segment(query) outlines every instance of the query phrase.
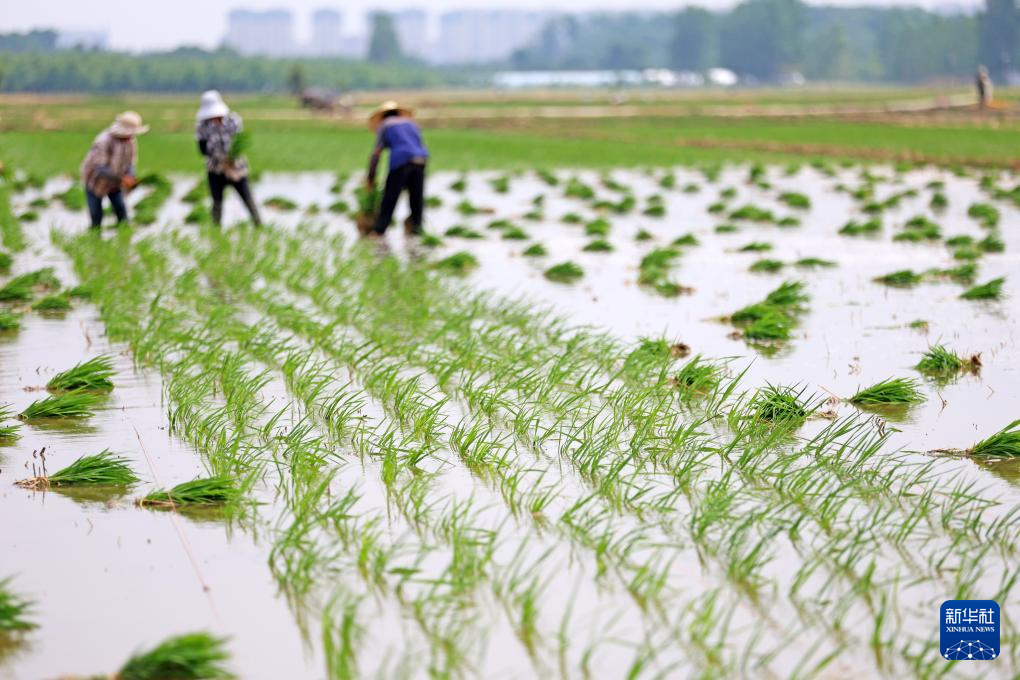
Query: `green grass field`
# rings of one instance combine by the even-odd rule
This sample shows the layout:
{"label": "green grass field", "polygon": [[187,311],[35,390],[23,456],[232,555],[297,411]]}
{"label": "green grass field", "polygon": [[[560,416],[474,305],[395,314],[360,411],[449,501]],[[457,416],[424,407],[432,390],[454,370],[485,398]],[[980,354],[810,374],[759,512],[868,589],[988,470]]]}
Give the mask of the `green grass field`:
{"label": "green grass field", "polygon": [[[477,93],[415,93],[403,97],[419,108],[436,169],[516,169],[566,167],[662,166],[700,162],[821,156],[878,160],[913,160],[946,164],[1012,165],[1020,138],[1020,124],[1007,109],[984,117],[959,108],[943,115],[895,114],[843,118],[799,115],[818,105],[871,108],[934,100],[933,90],[883,90],[687,92],[628,92],[625,110],[607,105],[607,93],[587,96],[559,92],[521,94]],[[191,172],[202,168],[191,134],[195,101],[193,97],[125,97],[10,97],[0,101],[0,160],[39,175],[74,173],[93,136],[120,110],[137,109],[153,127],[140,144],[142,171]],[[233,97],[230,101],[245,117],[254,139],[250,159],[256,168],[273,171],[350,170],[363,166],[373,139],[362,123],[369,103],[384,95],[362,95],[350,116],[316,116],[298,108],[291,99],[280,97]],[[633,113],[634,105],[647,105],[647,114]],[[775,105],[791,111],[783,117],[775,115]],[[1011,92],[1001,96],[1009,103]]]}

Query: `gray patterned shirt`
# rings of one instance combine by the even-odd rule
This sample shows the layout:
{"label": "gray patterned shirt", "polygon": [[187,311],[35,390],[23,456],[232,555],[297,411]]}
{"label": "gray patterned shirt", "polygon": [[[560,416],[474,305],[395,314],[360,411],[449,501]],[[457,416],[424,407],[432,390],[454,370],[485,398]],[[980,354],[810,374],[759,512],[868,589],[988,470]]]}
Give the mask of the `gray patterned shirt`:
{"label": "gray patterned shirt", "polygon": [[211,119],[201,121],[196,124],[196,138],[201,145],[204,141],[207,171],[218,174],[228,174],[236,180],[248,175],[248,167],[246,161],[243,157],[232,159],[228,157],[232,141],[235,135],[243,130],[243,122],[239,114],[232,112],[222,119],[222,123],[217,124]]}

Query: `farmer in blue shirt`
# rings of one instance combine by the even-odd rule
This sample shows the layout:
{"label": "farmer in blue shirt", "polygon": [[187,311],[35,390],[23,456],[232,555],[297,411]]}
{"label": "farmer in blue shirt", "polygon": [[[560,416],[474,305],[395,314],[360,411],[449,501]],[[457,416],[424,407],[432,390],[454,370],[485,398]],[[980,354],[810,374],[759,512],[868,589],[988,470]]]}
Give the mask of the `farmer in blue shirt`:
{"label": "farmer in blue shirt", "polygon": [[424,183],[428,153],[417,125],[412,118],[412,110],[399,106],[396,102],[388,101],[381,105],[370,117],[370,126],[377,134],[377,141],[369,162],[367,182],[370,188],[374,187],[378,163],[384,149],[389,149],[389,170],[378,214],[373,229],[373,234],[382,235],[390,225],[395,207],[402,192],[407,189],[411,214],[404,224],[406,234],[421,234],[424,208]]}

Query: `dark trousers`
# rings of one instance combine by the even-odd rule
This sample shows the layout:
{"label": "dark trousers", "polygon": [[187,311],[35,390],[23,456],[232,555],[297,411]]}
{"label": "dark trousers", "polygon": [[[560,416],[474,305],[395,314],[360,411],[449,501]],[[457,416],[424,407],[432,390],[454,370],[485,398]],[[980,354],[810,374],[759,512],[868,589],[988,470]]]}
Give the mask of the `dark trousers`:
{"label": "dark trousers", "polygon": [[[98,196],[86,188],[86,200],[91,221],[91,227],[100,229],[103,217],[103,197]],[[127,211],[122,192],[119,190],[108,193],[107,196],[116,215],[118,224],[127,222],[128,218]]]}
{"label": "dark trousers", "polygon": [[408,193],[411,214],[410,218],[411,232],[420,234],[423,221],[424,199],[425,165],[410,162],[389,171],[374,229],[377,234],[384,234],[392,221],[393,213],[401,193],[406,189]]}
{"label": "dark trousers", "polygon": [[235,181],[228,178],[225,174],[208,172],[207,176],[209,189],[212,200],[212,217],[216,225],[221,224],[224,192],[227,186],[233,187],[244,203],[254,225],[259,226],[261,222],[257,204],[253,197],[246,177]]}

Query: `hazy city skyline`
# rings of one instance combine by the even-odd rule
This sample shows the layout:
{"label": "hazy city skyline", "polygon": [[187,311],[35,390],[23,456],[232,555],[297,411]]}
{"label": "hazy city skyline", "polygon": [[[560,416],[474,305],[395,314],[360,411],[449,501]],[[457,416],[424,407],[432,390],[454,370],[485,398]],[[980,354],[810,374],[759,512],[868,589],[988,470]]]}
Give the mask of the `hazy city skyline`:
{"label": "hazy city skyline", "polygon": [[[625,0],[516,0],[510,3],[499,0],[434,0],[428,4],[394,0],[338,3],[327,0],[274,0],[246,2],[242,0],[177,0],[172,3],[140,3],[135,0],[97,0],[83,4],[75,0],[37,0],[32,3],[10,3],[0,15],[0,32],[22,31],[51,28],[61,31],[105,32],[110,49],[136,50],[165,49],[186,45],[214,48],[220,45],[227,28],[227,14],[232,9],[286,9],[294,14],[295,39],[302,43],[312,41],[311,16],[315,10],[336,10],[344,15],[345,32],[363,28],[366,13],[374,9],[393,11],[404,9],[425,9],[434,17],[442,12],[464,9],[472,10],[509,9],[577,12],[602,10],[657,11],[676,9],[692,4],[713,9],[728,8],[737,3],[733,0],[705,0],[701,2],[677,2],[673,0],[648,0],[637,7]],[[814,4],[857,5],[914,5],[929,8],[967,8],[982,6],[982,0],[836,0],[820,2]]]}

